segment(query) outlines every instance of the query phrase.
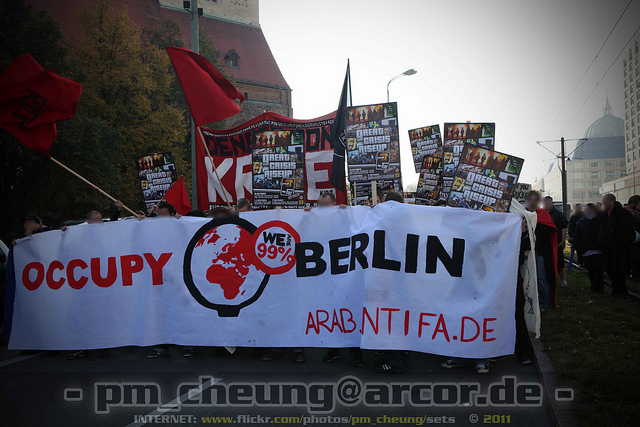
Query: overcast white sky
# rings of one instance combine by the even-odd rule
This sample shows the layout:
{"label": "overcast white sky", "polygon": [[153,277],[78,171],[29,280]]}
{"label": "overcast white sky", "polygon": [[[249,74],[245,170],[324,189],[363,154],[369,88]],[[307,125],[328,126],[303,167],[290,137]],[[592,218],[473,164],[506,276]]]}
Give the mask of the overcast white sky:
{"label": "overcast white sky", "polygon": [[[574,120],[577,111],[640,24],[640,0],[634,0],[584,80],[569,100],[569,96],[616,22],[629,0],[319,0],[260,0],[260,19],[263,30],[283,74],[293,91],[294,117],[311,119],[336,109],[347,61],[350,57],[354,105],[385,102],[387,82],[394,76],[414,67],[419,74],[398,79],[391,84],[391,101],[398,102],[404,184],[418,182],[411,161],[407,130],[421,126],[466,120],[496,122],[496,150],[526,158],[520,182],[531,183],[546,170],[553,155],[536,145],[536,140],[582,137],[588,126],[601,115],[607,92],[615,115],[624,117],[622,56],[616,63]],[[552,150],[559,151],[559,144],[546,144]]]}

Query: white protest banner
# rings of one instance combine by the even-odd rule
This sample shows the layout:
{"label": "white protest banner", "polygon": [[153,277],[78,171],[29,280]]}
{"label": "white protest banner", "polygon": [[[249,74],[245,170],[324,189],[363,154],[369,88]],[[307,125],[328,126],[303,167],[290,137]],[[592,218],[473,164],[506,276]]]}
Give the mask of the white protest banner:
{"label": "white protest banner", "polygon": [[50,231],[19,240],[13,251],[17,284],[10,349],[87,349],[165,343],[202,346],[312,347],[354,347],[374,349],[404,349],[452,356],[482,358],[513,353],[515,338],[515,292],[521,220],[517,215],[385,202],[375,207],[318,208],[308,212],[297,210],[275,210],[244,213],[226,218],[151,218],[71,227],[66,231]]}

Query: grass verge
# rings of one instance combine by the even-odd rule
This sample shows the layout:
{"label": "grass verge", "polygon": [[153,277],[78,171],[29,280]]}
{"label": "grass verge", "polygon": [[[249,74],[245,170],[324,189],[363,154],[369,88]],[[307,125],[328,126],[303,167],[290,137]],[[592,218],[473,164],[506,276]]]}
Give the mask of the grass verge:
{"label": "grass verge", "polygon": [[542,314],[542,339],[557,372],[560,385],[574,388],[576,397],[573,408],[579,426],[630,425],[640,425],[640,303],[634,299],[618,299],[610,295],[611,287],[605,287],[605,296],[590,293],[590,284],[586,274],[573,268],[568,277],[569,286],[557,288],[557,308]]}

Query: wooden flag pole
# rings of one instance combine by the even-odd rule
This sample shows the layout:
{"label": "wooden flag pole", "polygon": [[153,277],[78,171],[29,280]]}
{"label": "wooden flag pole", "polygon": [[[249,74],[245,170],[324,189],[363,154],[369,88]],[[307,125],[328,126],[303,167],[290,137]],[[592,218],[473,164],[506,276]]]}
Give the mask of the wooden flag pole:
{"label": "wooden flag pole", "polygon": [[[114,202],[118,200],[113,197],[89,181],[71,169],[54,158],[49,157],[51,161],[52,161],[66,170],[89,185]],[[123,204],[122,207],[124,208],[136,217],[139,217],[135,212]]]}
{"label": "wooden flag pole", "polygon": [[211,163],[214,172],[222,190],[225,201],[228,206],[229,210],[232,210],[232,208],[226,194],[227,192],[221,181],[212,157],[209,150],[202,132],[200,127],[198,125],[197,129],[200,135],[201,139]]}
{"label": "wooden flag pole", "polygon": [[378,181],[374,180],[372,181],[371,182],[372,190],[371,195],[372,193],[372,206],[375,206],[379,203],[377,203],[378,198],[377,189],[377,182]]}

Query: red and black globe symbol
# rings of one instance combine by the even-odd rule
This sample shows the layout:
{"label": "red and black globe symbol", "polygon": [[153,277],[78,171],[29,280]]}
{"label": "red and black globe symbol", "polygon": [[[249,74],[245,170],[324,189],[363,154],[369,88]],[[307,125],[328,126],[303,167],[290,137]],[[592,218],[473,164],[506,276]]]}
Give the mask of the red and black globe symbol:
{"label": "red and black globe symbol", "polygon": [[185,253],[183,268],[184,281],[189,291],[196,301],[205,307],[216,310],[221,317],[237,317],[241,309],[255,302],[262,294],[272,274],[281,274],[291,269],[295,264],[295,244],[300,241],[299,236],[292,227],[282,221],[272,221],[264,224],[259,228],[248,221],[237,216],[214,219],[199,229],[192,238]]}

